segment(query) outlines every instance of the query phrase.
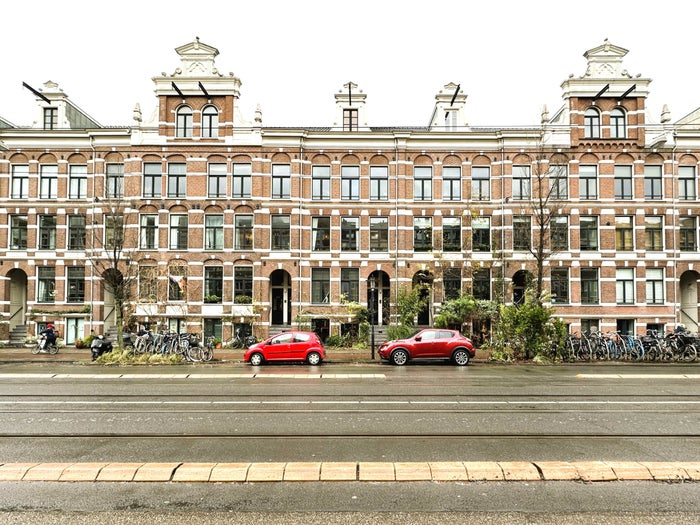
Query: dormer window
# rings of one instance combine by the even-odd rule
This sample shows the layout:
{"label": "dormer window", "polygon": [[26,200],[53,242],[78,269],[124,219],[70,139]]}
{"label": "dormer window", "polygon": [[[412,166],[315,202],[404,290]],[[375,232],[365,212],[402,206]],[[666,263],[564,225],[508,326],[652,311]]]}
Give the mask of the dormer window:
{"label": "dormer window", "polygon": [[202,138],[218,138],[218,111],[216,107],[212,105],[206,105],[202,112],[202,125],[201,134]]}
{"label": "dormer window", "polygon": [[53,107],[46,107],[43,111],[44,120],[43,127],[44,130],[52,130],[57,128],[57,108]]}
{"label": "dormer window", "polygon": [[588,108],[584,114],[584,138],[600,138],[600,114],[597,109],[593,108]]}
{"label": "dormer window", "polygon": [[191,108],[188,106],[182,106],[177,110],[176,117],[176,137],[181,138],[188,138],[192,137],[193,116]]}
{"label": "dormer window", "polygon": [[610,138],[626,138],[626,119],[625,112],[620,108],[613,108],[610,113]]}
{"label": "dormer window", "polygon": [[352,131],[358,129],[358,124],[359,120],[358,115],[358,109],[343,109],[343,131]]}
{"label": "dormer window", "polygon": [[457,127],[457,118],[458,114],[457,110],[447,110],[445,114],[445,131],[455,131]]}

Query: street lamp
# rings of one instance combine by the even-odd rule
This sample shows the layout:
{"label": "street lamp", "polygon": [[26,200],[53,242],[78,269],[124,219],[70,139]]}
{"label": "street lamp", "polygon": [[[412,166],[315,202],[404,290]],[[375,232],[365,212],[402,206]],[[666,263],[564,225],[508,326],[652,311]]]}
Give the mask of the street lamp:
{"label": "street lamp", "polygon": [[376,276],[372,275],[369,279],[370,293],[370,306],[369,311],[371,330],[371,359],[374,360],[375,358],[375,333],[374,329],[375,325],[375,300],[376,280]]}

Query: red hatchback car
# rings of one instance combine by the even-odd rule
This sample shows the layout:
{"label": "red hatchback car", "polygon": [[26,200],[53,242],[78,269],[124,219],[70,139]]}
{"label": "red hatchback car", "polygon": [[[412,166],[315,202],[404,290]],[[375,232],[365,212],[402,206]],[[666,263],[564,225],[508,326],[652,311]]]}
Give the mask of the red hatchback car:
{"label": "red hatchback car", "polygon": [[244,354],[244,360],[254,366],[258,366],[270,361],[303,361],[311,365],[319,365],[325,358],[325,350],[316,332],[298,331],[287,331],[273,336],[261,342],[251,345]]}
{"label": "red hatchback car", "polygon": [[458,366],[464,366],[468,364],[470,359],[474,357],[475,353],[473,342],[456,330],[430,328],[421,330],[416,333],[408,339],[386,341],[379,347],[379,354],[381,358],[399,366],[405,365],[410,359],[448,359]]}

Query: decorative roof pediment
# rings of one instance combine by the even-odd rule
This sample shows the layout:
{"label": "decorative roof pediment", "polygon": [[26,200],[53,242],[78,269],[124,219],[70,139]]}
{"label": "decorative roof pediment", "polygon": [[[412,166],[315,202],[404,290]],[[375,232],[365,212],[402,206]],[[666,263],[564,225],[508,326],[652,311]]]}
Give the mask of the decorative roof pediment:
{"label": "decorative roof pediment", "polygon": [[588,61],[588,67],[583,77],[596,78],[631,78],[631,75],[626,70],[622,68],[623,57],[628,53],[628,50],[612,44],[606,39],[603,44],[585,52],[584,56]]}
{"label": "decorative roof pediment", "polygon": [[214,47],[201,43],[198,36],[194,41],[176,48],[175,50],[181,58],[181,67],[175,70],[172,77],[194,77],[221,76],[215,66],[215,58],[220,52]]}

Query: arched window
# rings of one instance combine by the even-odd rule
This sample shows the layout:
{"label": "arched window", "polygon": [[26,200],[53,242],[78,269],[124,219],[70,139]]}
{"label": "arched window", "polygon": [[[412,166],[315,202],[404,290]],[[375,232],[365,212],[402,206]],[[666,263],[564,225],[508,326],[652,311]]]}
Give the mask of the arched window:
{"label": "arched window", "polygon": [[202,127],[201,134],[202,138],[218,138],[218,111],[216,107],[212,105],[206,105],[202,112]]}
{"label": "arched window", "polygon": [[610,138],[626,138],[626,119],[625,112],[620,108],[616,107],[610,111]]}
{"label": "arched window", "polygon": [[584,118],[584,138],[600,138],[600,115],[597,109],[593,108],[589,108],[585,111]]}
{"label": "arched window", "polygon": [[185,138],[192,137],[192,130],[193,120],[192,111],[189,106],[182,106],[177,110],[176,117],[176,137],[181,138]]}

